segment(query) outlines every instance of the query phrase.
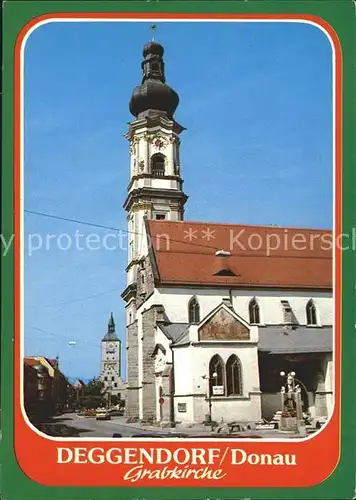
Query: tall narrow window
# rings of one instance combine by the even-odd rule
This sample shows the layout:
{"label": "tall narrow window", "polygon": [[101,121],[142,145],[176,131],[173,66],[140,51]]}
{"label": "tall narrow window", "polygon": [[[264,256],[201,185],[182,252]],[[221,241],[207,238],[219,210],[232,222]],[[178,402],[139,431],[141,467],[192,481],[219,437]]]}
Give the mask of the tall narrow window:
{"label": "tall narrow window", "polygon": [[260,322],[260,311],[259,306],[255,298],[250,301],[249,308],[249,316],[250,324],[259,324]]}
{"label": "tall narrow window", "polygon": [[189,323],[196,324],[200,322],[200,307],[198,302],[196,298],[194,297],[189,301],[188,310]]}
{"label": "tall narrow window", "polygon": [[242,382],[241,363],[236,355],[231,355],[227,361],[226,366],[226,377],[227,395],[229,396],[238,395],[242,395]]}
{"label": "tall narrow window", "polygon": [[165,175],[165,156],[160,153],[159,153],[152,155],[151,162],[151,167],[152,175],[156,177],[160,177]]}
{"label": "tall narrow window", "polygon": [[132,239],[129,243],[129,260],[132,260],[134,256],[134,240]]}
{"label": "tall narrow window", "polygon": [[307,303],[306,310],[307,322],[307,326],[308,325],[314,326],[317,325],[317,314],[316,307],[312,299]]}
{"label": "tall narrow window", "polygon": [[283,320],[284,324],[289,325],[287,324],[292,325],[297,323],[297,320],[290,305],[289,301],[285,300],[281,301],[283,313]]}
{"label": "tall narrow window", "polygon": [[224,387],[223,391],[225,395],[225,365],[221,357],[216,354],[211,359],[209,365],[209,374],[210,390],[210,394],[214,395],[214,387],[219,386]]}

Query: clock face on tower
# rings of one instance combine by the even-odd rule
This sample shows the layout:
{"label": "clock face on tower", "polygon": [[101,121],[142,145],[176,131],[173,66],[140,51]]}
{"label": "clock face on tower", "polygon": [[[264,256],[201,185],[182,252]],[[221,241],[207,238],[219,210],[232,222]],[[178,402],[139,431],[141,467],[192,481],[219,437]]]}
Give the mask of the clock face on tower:
{"label": "clock face on tower", "polygon": [[108,345],[108,349],[110,350],[113,350],[115,347],[113,343],[111,343]]}

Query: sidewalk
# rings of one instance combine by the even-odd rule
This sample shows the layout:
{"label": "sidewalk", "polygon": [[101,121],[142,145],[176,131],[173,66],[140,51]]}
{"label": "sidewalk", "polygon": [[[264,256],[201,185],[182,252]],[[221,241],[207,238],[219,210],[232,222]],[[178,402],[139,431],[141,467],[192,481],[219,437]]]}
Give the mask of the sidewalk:
{"label": "sidewalk", "polygon": [[[138,432],[147,432],[180,434],[187,434],[196,436],[200,434],[205,435],[218,432],[216,427],[212,432],[209,425],[195,424],[191,426],[176,425],[176,427],[162,427],[158,425],[152,425],[136,423],[127,423],[125,417],[116,417],[111,420],[119,425],[126,426],[133,428],[136,428]],[[246,436],[244,432],[234,434],[230,434],[232,438],[238,434],[242,437],[248,438],[250,433],[255,436],[258,436],[263,439],[300,439],[300,436],[292,432],[284,432],[277,430],[266,430],[261,429],[257,430],[246,431]]]}
{"label": "sidewalk", "polygon": [[210,426],[206,426],[202,424],[195,424],[189,427],[177,424],[175,427],[170,427],[157,425],[153,425],[137,423],[128,423],[125,417],[115,417],[110,421],[116,422],[120,425],[123,425],[136,428],[140,431],[149,432],[176,433],[193,434],[204,434],[211,433]]}

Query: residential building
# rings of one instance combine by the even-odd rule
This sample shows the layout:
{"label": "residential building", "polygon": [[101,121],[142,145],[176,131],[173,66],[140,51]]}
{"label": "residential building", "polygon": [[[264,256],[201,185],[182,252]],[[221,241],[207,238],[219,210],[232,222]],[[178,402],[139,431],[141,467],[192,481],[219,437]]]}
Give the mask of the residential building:
{"label": "residential building", "polygon": [[[59,363],[58,358],[54,360],[41,356],[37,356],[33,357],[28,357],[24,359],[25,366],[29,366],[36,370],[37,374],[38,388],[37,395],[40,406],[50,413],[60,412],[68,406],[69,402],[72,398],[71,394],[73,390],[72,386],[66,377],[59,369]],[[33,394],[33,386],[29,385],[26,375],[29,376],[30,372],[26,367],[26,371],[24,374],[25,393],[29,394]]]}

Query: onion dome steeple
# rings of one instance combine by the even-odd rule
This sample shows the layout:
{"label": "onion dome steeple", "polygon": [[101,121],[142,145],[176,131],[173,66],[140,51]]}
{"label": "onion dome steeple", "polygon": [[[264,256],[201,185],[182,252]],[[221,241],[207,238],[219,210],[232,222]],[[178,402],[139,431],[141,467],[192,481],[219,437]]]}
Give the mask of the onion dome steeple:
{"label": "onion dome steeple", "polygon": [[165,83],[164,60],[163,62],[164,47],[153,40],[144,46],[143,53],[144,60],[141,65],[143,72],[142,84],[134,89],[130,102],[130,111],[135,117],[140,118],[157,115],[166,116],[172,120],[175,111],[179,103],[179,95]]}

